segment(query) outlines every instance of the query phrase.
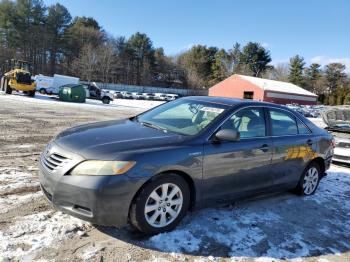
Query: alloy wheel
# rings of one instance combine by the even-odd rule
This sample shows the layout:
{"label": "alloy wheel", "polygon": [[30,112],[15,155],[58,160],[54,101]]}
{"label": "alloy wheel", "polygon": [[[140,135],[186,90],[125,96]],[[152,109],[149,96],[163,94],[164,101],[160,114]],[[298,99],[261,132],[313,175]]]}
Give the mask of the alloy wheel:
{"label": "alloy wheel", "polygon": [[304,177],[303,186],[303,188],[304,194],[308,195],[312,194],[315,190],[317,186],[319,178],[318,170],[314,167],[311,167],[306,173]]}
{"label": "alloy wheel", "polygon": [[174,221],[178,216],[181,210],[183,203],[183,195],[181,189],[177,185],[170,183],[166,183],[161,185],[154,189],[148,198],[145,205],[144,213],[146,220],[151,226],[160,228],[168,225]]}

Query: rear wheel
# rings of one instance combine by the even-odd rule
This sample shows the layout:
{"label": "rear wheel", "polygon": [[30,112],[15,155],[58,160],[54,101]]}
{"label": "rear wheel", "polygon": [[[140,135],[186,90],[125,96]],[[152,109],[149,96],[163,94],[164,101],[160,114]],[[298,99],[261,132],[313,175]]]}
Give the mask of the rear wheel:
{"label": "rear wheel", "polygon": [[46,90],[43,88],[42,88],[38,91],[42,94],[46,94]]}
{"label": "rear wheel", "polygon": [[165,174],[158,177],[150,183],[145,186],[133,202],[130,211],[130,220],[132,225],[145,234],[155,234],[171,230],[176,227],[176,226],[186,214],[190,203],[190,192],[188,184],[182,177],[175,174]]}
{"label": "rear wheel", "polygon": [[301,195],[310,195],[314,194],[319,184],[321,176],[320,169],[319,165],[315,162],[312,162],[306,169],[303,174],[296,189],[297,193]]}

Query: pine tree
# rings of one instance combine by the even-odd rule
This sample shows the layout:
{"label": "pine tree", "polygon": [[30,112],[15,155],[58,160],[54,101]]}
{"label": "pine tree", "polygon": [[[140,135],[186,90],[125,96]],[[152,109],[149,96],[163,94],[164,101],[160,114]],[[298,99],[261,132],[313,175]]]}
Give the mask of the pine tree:
{"label": "pine tree", "polygon": [[229,56],[225,50],[223,49],[222,49],[217,52],[216,53],[214,57],[214,62],[212,63],[211,70],[211,82],[210,80],[211,85],[213,85],[223,80],[228,77],[229,67]]}
{"label": "pine tree", "polygon": [[335,91],[336,88],[341,87],[344,82],[346,78],[346,74],[344,72],[346,68],[346,66],[340,63],[331,63],[327,65],[325,71],[325,76],[326,78],[329,91]]}
{"label": "pine tree", "polygon": [[289,72],[288,80],[292,83],[302,87],[304,86],[304,79],[303,72],[305,64],[304,59],[304,58],[298,55],[295,56],[291,58],[290,59],[290,74]]}
{"label": "pine tree", "polygon": [[320,82],[322,77],[322,73],[320,67],[322,66],[316,63],[314,63],[309,66],[309,67],[305,69],[305,87],[310,91],[315,93],[319,93],[318,91]]}
{"label": "pine tree", "polygon": [[239,63],[245,68],[249,70],[254,77],[259,77],[271,66],[267,65],[272,61],[270,55],[269,51],[267,50],[258,43],[253,42],[249,42],[246,46],[244,46],[240,56]]}

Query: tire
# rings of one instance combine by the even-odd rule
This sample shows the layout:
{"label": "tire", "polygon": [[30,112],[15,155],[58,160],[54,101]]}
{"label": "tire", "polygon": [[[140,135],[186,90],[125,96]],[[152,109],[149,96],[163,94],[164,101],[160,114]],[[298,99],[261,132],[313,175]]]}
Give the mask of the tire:
{"label": "tire", "polygon": [[[158,234],[159,233],[169,231],[175,228],[186,214],[189,208],[190,202],[190,190],[188,184],[181,176],[171,173],[167,173],[156,177],[143,188],[135,198],[131,206],[129,216],[131,224],[138,230],[145,234],[150,235]],[[162,196],[162,193],[165,188],[168,188],[167,194]],[[148,207],[148,213],[146,210],[146,204]],[[175,191],[177,193],[172,196]],[[158,197],[158,201],[154,200]],[[170,195],[171,199],[168,198]]]}
{"label": "tire", "polygon": [[43,88],[42,88],[39,90],[40,94],[46,94],[46,90]]}
{"label": "tire", "polygon": [[4,89],[4,84],[5,78],[3,77],[1,77],[0,84],[0,91],[4,91],[2,92],[6,91]]}
{"label": "tire", "polygon": [[8,83],[8,81],[5,77],[4,79],[3,86],[3,90],[4,90],[6,94],[12,94],[12,90]]}
{"label": "tire", "polygon": [[110,99],[107,97],[103,97],[102,99],[102,103],[105,104],[109,104],[110,103]]}
{"label": "tire", "polygon": [[27,95],[28,93],[28,96],[33,97],[35,96],[35,90],[31,90],[33,91],[28,91]]}
{"label": "tire", "polygon": [[311,162],[306,169],[305,169],[295,190],[297,194],[301,195],[306,196],[314,194],[317,189],[318,186],[321,178],[321,173],[319,165],[315,162]]}

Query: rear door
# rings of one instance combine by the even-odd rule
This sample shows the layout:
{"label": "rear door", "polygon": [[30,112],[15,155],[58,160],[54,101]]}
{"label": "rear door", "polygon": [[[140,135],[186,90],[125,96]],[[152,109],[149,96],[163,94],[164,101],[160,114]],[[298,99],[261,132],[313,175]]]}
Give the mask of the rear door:
{"label": "rear door", "polygon": [[300,119],[290,112],[286,110],[275,108],[268,108],[268,118],[270,125],[273,147],[272,166],[271,171],[273,175],[274,185],[284,185],[287,187],[295,185],[298,183],[301,174],[306,165],[311,159],[315,157],[315,153],[317,144],[310,130]]}
{"label": "rear door", "polygon": [[235,142],[225,141],[217,142],[213,140],[207,142],[204,146],[203,175],[203,200],[213,199],[222,200],[231,198],[237,196],[242,196],[272,186],[272,178],[270,172],[270,167],[272,155],[272,139],[267,134],[265,118],[265,111],[263,107],[251,107],[242,109],[231,116],[219,129],[232,129],[240,132],[241,139]]}

